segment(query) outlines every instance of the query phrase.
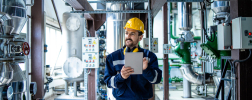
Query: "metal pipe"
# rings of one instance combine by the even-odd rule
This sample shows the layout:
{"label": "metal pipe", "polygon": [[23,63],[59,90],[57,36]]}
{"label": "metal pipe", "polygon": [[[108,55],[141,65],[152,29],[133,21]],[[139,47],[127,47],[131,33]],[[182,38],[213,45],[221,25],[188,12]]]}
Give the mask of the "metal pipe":
{"label": "metal pipe", "polygon": [[181,72],[184,78],[193,83],[198,84],[202,84],[203,82],[203,78],[201,74],[196,74],[193,70],[191,66],[191,64],[182,64],[181,68],[180,69]]}
{"label": "metal pipe", "polygon": [[192,3],[190,2],[180,2],[176,3],[178,4],[178,17],[179,25],[179,29],[185,31],[190,31],[192,28]]}
{"label": "metal pipe", "polygon": [[186,98],[190,98],[191,96],[191,84],[184,76],[183,81],[183,97]]}

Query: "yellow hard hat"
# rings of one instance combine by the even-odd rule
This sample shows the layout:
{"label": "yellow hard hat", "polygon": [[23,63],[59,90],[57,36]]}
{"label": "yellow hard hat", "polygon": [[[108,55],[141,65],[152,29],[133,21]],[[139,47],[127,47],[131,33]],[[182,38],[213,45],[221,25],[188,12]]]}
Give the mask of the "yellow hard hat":
{"label": "yellow hard hat", "polygon": [[129,28],[140,31],[144,34],[144,25],[142,21],[138,18],[134,17],[134,18],[129,19],[126,24],[124,28],[124,29]]}

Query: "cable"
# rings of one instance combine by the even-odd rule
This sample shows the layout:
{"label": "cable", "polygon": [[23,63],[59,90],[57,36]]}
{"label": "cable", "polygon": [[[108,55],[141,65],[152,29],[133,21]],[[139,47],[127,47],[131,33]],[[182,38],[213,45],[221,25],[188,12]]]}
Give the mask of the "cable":
{"label": "cable", "polygon": [[209,38],[208,34],[207,36],[207,32],[205,28],[204,27],[204,23],[205,25],[204,20],[204,10],[206,10],[205,5],[205,3],[204,2],[200,2],[201,8],[201,17],[202,15],[201,19],[202,23],[201,27],[203,30],[204,35],[205,35],[207,40],[211,42],[214,42],[216,35],[215,37],[215,33],[214,31],[214,36],[212,39],[212,34],[213,35],[211,31],[210,30],[211,36],[210,35],[211,38]]}
{"label": "cable", "polygon": [[238,62],[244,62],[248,60],[251,56],[251,49],[249,49],[249,53],[250,52],[248,57],[246,59],[242,60],[237,60],[233,61],[233,65],[235,68],[235,63]]}

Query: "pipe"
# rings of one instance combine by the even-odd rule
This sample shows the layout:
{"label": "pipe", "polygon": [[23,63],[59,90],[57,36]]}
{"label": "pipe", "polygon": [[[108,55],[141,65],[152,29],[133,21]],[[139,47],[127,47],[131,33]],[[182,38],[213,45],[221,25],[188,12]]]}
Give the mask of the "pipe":
{"label": "pipe", "polygon": [[180,69],[181,72],[184,78],[187,78],[185,79],[193,83],[198,84],[203,84],[203,76],[200,74],[196,74],[193,70],[191,66],[191,64],[182,64],[181,68]]}
{"label": "pipe", "polygon": [[180,48],[181,42],[176,46],[175,53],[175,54],[182,58],[181,60],[181,64],[192,64],[191,61],[190,49],[189,46],[190,48],[190,43],[188,42],[184,42],[184,48],[182,49]]}
{"label": "pipe", "polygon": [[[172,33],[172,23],[169,23],[168,26],[170,24],[169,28],[170,26],[169,30],[170,36],[170,38],[175,39],[173,40],[180,38],[178,36],[174,36]],[[201,40],[201,36],[194,36],[194,38],[192,39],[197,40]],[[172,3],[170,3],[170,11],[168,12],[172,12]],[[170,17],[170,15],[167,16]],[[170,22],[169,20],[168,22]],[[169,17],[169,19],[170,19],[170,18]]]}
{"label": "pipe", "polygon": [[6,13],[2,12],[0,12],[0,20],[2,25],[4,22],[4,21],[12,19],[10,15]]}

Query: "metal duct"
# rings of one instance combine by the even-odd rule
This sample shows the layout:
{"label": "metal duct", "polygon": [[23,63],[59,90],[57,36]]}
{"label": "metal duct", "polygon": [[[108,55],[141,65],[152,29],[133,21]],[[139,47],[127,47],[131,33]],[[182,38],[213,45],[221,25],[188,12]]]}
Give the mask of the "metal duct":
{"label": "metal duct", "polygon": [[202,84],[203,82],[203,76],[200,74],[196,74],[193,70],[191,66],[191,64],[182,64],[181,68],[180,69],[181,72],[184,78],[193,83],[198,84]]}
{"label": "metal duct", "polygon": [[213,12],[217,15],[223,15],[224,13],[224,15],[230,12],[230,6],[229,1],[215,1],[211,4],[211,8]]}
{"label": "metal duct", "polygon": [[[123,28],[127,21],[126,17],[126,13],[107,13],[107,33],[107,45],[108,43],[107,51],[110,53],[114,52],[114,51],[119,49],[123,47],[125,43],[124,42],[125,37],[124,33],[125,33]],[[107,3],[106,6],[108,8],[105,8],[109,11],[113,10],[114,11],[118,11],[127,10],[131,9],[130,3]]]}
{"label": "metal duct", "polygon": [[1,7],[0,8],[1,8],[1,12],[3,12],[9,14],[12,18],[12,22],[5,23],[4,26],[12,26],[8,24],[12,24],[14,27],[14,29],[12,33],[8,33],[6,34],[16,35],[14,34],[19,34],[21,31],[27,20],[26,17],[26,7],[25,3],[26,4],[25,0],[4,0],[0,3],[2,3]]}
{"label": "metal duct", "polygon": [[192,28],[192,3],[190,2],[178,2],[178,16],[179,20],[178,18],[179,24],[179,29],[185,31],[190,31]]}
{"label": "metal duct", "polygon": [[10,63],[8,62],[4,62],[0,63],[1,68],[0,66],[0,85],[3,85],[11,83],[10,82],[13,78],[13,70]]}

